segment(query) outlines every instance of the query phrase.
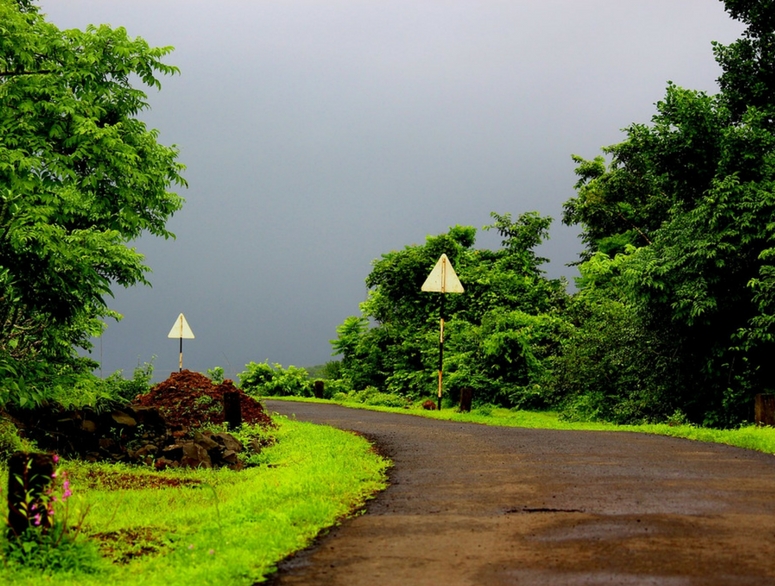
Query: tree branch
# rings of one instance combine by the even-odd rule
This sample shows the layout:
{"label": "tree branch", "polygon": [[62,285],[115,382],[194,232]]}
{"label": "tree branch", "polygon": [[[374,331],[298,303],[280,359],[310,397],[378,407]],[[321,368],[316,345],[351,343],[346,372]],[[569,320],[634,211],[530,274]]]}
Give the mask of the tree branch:
{"label": "tree branch", "polygon": [[12,77],[30,75],[39,75],[53,73],[53,70],[42,70],[38,71],[23,71],[19,72],[5,71],[0,71],[0,78],[7,77]]}
{"label": "tree branch", "polygon": [[652,243],[646,235],[631,221],[626,218],[625,218],[621,212],[617,212],[619,217],[624,221],[630,224],[640,235],[650,246]]}

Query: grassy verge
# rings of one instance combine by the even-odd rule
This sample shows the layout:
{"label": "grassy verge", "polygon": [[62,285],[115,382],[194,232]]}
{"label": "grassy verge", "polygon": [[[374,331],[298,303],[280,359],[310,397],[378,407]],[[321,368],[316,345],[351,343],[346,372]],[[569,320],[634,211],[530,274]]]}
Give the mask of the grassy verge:
{"label": "grassy verge", "polygon": [[[365,439],[335,429],[278,418],[277,444],[262,451],[262,466],[235,472],[227,469],[155,473],[134,468],[66,462],[62,468],[69,473],[73,495],[68,502],[72,518],[76,509],[87,510],[83,532],[94,543],[100,542],[104,557],[91,572],[59,572],[53,575],[0,563],[0,584],[102,585],[107,584],[157,585],[192,584],[251,584],[261,580],[283,557],[308,545],[320,531],[360,507],[375,492],[385,487],[386,461],[373,453]],[[0,475],[1,486],[7,486],[7,470]],[[183,482],[177,487],[160,488],[160,484]]]}
{"label": "grassy verge", "polygon": [[[705,442],[720,443],[767,453],[775,454],[775,428],[750,425],[731,430],[722,430],[686,425],[651,424],[635,425],[621,425],[593,422],[571,422],[561,420],[555,412],[512,411],[508,409],[498,408],[475,409],[470,413],[460,413],[450,408],[440,411],[428,411],[415,406],[409,409],[371,405],[355,402],[337,402],[342,406],[427,417],[433,419],[501,426],[548,429],[603,431],[610,432],[635,432],[670,436]],[[295,397],[265,397],[274,400],[293,400],[309,402],[330,403],[332,401]]]}

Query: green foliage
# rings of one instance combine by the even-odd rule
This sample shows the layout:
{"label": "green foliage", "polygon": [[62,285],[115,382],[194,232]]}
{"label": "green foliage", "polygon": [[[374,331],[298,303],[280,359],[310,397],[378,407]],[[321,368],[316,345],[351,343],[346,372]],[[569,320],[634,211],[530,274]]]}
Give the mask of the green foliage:
{"label": "green foliage", "polygon": [[155,356],[150,360],[134,368],[132,379],[125,379],[121,370],[116,371],[104,379],[98,377],[90,373],[74,373],[71,377],[60,378],[54,386],[49,389],[47,399],[49,403],[57,404],[66,409],[79,409],[88,406],[98,410],[109,410],[132,401],[139,395],[147,393],[150,389],[154,370],[153,363]]}
{"label": "green foliage", "polygon": [[306,369],[291,365],[285,370],[279,362],[271,365],[266,361],[261,363],[250,362],[245,367],[245,371],[238,374],[241,388],[249,394],[256,396],[303,396],[307,397],[312,395],[312,386]]}
{"label": "green foliage", "polygon": [[338,394],[343,393],[349,393],[352,389],[343,379],[335,379],[324,379],[324,399],[331,399]]}
{"label": "green foliage", "polygon": [[[0,551],[5,564],[42,571],[46,574],[60,572],[94,573],[102,567],[103,563],[94,544],[87,541],[80,535],[87,510],[75,519],[71,518],[71,498],[73,494],[67,472],[57,468],[42,485],[38,476],[33,474],[24,480],[20,477],[16,479],[25,492],[24,499],[15,505],[15,511],[27,520],[28,527],[19,534],[9,530],[5,543],[0,542]],[[54,455],[54,461],[58,463],[58,457]]]}
{"label": "green foliage", "polygon": [[328,380],[334,380],[342,378],[342,364],[340,360],[332,360],[325,363],[323,370],[321,374],[323,379]]}
{"label": "green foliage", "polygon": [[225,372],[223,368],[219,366],[215,366],[214,368],[207,370],[207,375],[211,380],[215,384],[220,384],[224,382]]}
{"label": "green foliage", "polygon": [[405,408],[411,405],[411,401],[404,396],[393,393],[383,393],[373,387],[368,387],[360,391],[339,392],[334,395],[334,400],[343,403],[358,403],[371,406],[396,407]]}
{"label": "green foliage", "polygon": [[[263,449],[261,465],[241,470],[182,470],[158,472],[121,465],[66,463],[75,496],[90,511],[81,535],[98,544],[107,561],[99,573],[86,573],[78,569],[42,572],[0,562],[0,584],[56,584],[63,586],[135,585],[139,582],[149,585],[189,584],[248,585],[263,581],[281,559],[309,545],[322,530],[333,525],[363,505],[373,493],[385,487],[385,471],[389,463],[374,453],[366,439],[331,428],[277,418],[276,443]],[[0,487],[7,486],[7,473],[0,467]],[[8,541],[5,530],[0,533],[0,548]],[[178,487],[155,488],[160,480]],[[131,547],[138,543],[147,545],[142,549]]]}
{"label": "green foliage", "polygon": [[102,333],[104,317],[120,318],[105,302],[113,287],[146,283],[143,256],[127,244],[145,232],[167,238],[173,235],[164,226],[171,215],[181,207],[182,199],[167,189],[172,184],[184,185],[176,148],[157,144],[158,131],[149,129],[137,116],[148,107],[145,94],[131,84],[137,82],[158,89],[160,76],[176,73],[177,69],[161,62],[172,48],[151,48],[142,38],[130,38],[122,27],[113,29],[106,25],[63,31],[46,21],[32,2],[0,0],[0,20],[3,30],[0,45],[0,380],[4,395],[0,400],[24,406],[41,403],[64,376],[91,371],[95,363],[78,357],[76,348],[90,348],[90,338]]}
{"label": "green foliage", "polygon": [[446,295],[444,299],[446,385],[454,401],[460,387],[471,385],[484,400],[509,405],[545,405],[550,399],[544,383],[553,351],[569,329],[559,314],[567,299],[562,281],[545,279],[539,267],[546,260],[538,257],[533,250],[546,236],[551,220],[529,211],[515,220],[508,214],[492,214],[494,224],[485,228],[497,230],[504,240],[502,250],[474,250],[476,229],[456,225],[446,234],[428,237],[424,246],[414,245],[382,255],[365,281],[370,288],[368,299],[361,305],[362,315],[349,317],[337,328],[338,339],[332,341],[334,353],[341,355],[341,378],[351,389],[360,390],[372,387],[387,393],[414,400],[431,395],[436,388],[441,295],[421,291],[421,286],[442,253],[449,257],[465,289],[463,295]]}
{"label": "green foliage", "polygon": [[44,576],[59,573],[95,574],[105,569],[105,562],[100,556],[96,544],[87,540],[74,538],[72,534],[65,531],[61,525],[55,525],[49,533],[41,534],[36,528],[30,528],[21,536],[7,541],[2,552],[3,561],[11,567],[16,567],[42,572]]}
{"label": "green foliage", "polygon": [[561,405],[563,416],[575,421],[611,421],[619,423],[635,423],[657,421],[673,413],[681,399],[674,392],[681,387],[672,345],[674,341],[670,332],[659,335],[647,328],[638,312],[628,300],[629,289],[620,276],[629,267],[635,248],[629,245],[624,252],[612,258],[599,251],[579,266],[581,275],[577,282],[579,289],[568,308],[567,316],[573,324],[572,334],[564,339],[554,360],[549,384],[558,397],[557,405]]}
{"label": "green foliage", "polygon": [[5,419],[0,413],[0,463],[6,462],[11,455],[17,451],[33,451],[34,447],[30,442],[19,435],[19,431],[12,421]]}
{"label": "green foliage", "polygon": [[612,260],[622,253],[627,257],[605,283],[584,283],[586,300],[578,304],[577,337],[565,347],[558,384],[569,390],[569,409],[619,421],[665,418],[678,409],[692,421],[725,427],[749,419],[753,394],[772,389],[775,378],[775,258],[772,219],[775,215],[775,79],[773,75],[775,28],[772,0],[725,0],[726,9],[748,26],[743,38],[727,46],[714,43],[714,51],[723,71],[717,96],[669,85],[650,125],[635,124],[626,129],[626,140],[603,150],[612,159],[608,165],[601,156],[590,162],[577,157],[577,196],[565,204],[565,223],[581,225],[587,249],[581,260],[600,265],[600,254]]}

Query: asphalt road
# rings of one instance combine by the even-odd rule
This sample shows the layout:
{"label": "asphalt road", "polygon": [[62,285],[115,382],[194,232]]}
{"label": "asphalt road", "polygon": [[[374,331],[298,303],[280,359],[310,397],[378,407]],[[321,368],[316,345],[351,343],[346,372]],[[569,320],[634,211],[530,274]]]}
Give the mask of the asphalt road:
{"label": "asphalt road", "polygon": [[314,546],[283,562],[269,583],[276,585],[539,585],[775,585],[775,457],[732,447],[642,434],[518,429],[436,421],[412,416],[347,409],[333,405],[265,401],[268,410],[366,435],[393,463],[389,487],[368,504],[366,514],[349,519],[318,540]]}

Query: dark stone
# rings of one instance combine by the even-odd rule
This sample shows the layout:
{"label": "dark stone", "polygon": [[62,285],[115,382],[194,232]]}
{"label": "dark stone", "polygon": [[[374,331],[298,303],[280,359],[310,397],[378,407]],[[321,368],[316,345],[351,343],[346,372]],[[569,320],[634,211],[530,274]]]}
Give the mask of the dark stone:
{"label": "dark stone", "polygon": [[169,460],[179,461],[183,455],[183,443],[176,443],[171,445],[164,448],[162,452],[163,453],[163,457]]}
{"label": "dark stone", "polygon": [[123,411],[112,411],[111,416],[112,420],[116,423],[128,427],[136,427],[137,421],[132,416],[127,413]]}
{"label": "dark stone", "polygon": [[146,429],[151,430],[156,433],[163,431],[166,433],[167,424],[157,408],[151,407],[138,406],[134,407],[135,417],[138,423]]}
{"label": "dark stone", "polygon": [[223,432],[219,432],[211,436],[213,440],[217,442],[227,450],[231,450],[235,452],[241,452],[243,448],[242,444],[235,438],[230,434]]}
{"label": "dark stone", "polygon": [[260,442],[256,439],[252,437],[249,441],[248,445],[251,451],[255,453],[255,454],[259,454],[262,450],[263,448]]}
{"label": "dark stone", "polygon": [[188,468],[212,468],[212,462],[207,450],[193,442],[187,442],[183,444],[183,455],[180,459],[180,466]]}
{"label": "dark stone", "polygon": [[227,450],[222,454],[221,459],[225,462],[232,464],[237,463],[238,459],[237,453],[231,450]]}
{"label": "dark stone", "polygon": [[109,450],[114,447],[116,443],[113,439],[109,438],[100,438],[98,442],[100,448],[105,450]]}
{"label": "dark stone", "polygon": [[163,457],[161,457],[155,461],[155,468],[158,470],[163,470],[169,468],[178,468],[180,464],[176,461]]}
{"label": "dark stone", "polygon": [[314,383],[313,390],[315,398],[320,399],[324,398],[325,383],[321,380],[315,380]]}
{"label": "dark stone", "polygon": [[218,443],[209,436],[208,435],[204,435],[199,432],[195,432],[194,438],[194,442],[203,447],[206,451],[210,452],[213,450],[221,448],[221,444]]}
{"label": "dark stone", "polygon": [[473,389],[470,387],[462,387],[460,390],[460,405],[459,410],[462,412],[470,412],[472,407]]}
{"label": "dark stone", "polygon": [[223,394],[224,420],[227,424],[230,430],[238,429],[242,424],[242,417],[241,400],[239,391],[225,391]]}
{"label": "dark stone", "polygon": [[755,415],[754,420],[757,425],[762,426],[775,426],[775,395],[771,394],[757,394],[755,397]]}
{"label": "dark stone", "polygon": [[149,455],[155,455],[158,451],[158,447],[153,444],[146,444],[134,452],[133,455],[134,458],[141,459]]}
{"label": "dark stone", "polygon": [[53,456],[49,454],[38,453],[16,452],[8,460],[8,531],[9,537],[18,537],[31,526],[39,526],[44,532],[50,529],[51,523],[44,497],[45,491],[51,484],[55,469]]}

